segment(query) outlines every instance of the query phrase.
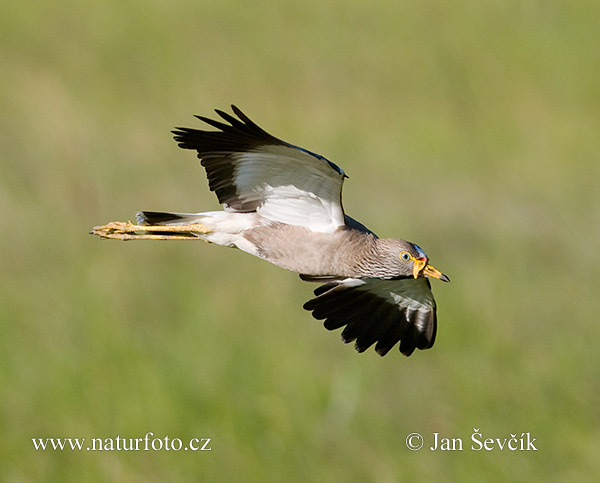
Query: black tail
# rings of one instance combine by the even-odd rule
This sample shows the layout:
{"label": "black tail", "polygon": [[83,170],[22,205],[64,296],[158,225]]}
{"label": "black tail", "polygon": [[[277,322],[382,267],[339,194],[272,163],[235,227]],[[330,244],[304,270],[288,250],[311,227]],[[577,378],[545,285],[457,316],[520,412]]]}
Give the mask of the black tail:
{"label": "black tail", "polygon": [[147,211],[140,211],[136,213],[136,221],[138,225],[161,225],[168,224],[176,221],[181,220],[185,217],[172,213],[161,212]]}

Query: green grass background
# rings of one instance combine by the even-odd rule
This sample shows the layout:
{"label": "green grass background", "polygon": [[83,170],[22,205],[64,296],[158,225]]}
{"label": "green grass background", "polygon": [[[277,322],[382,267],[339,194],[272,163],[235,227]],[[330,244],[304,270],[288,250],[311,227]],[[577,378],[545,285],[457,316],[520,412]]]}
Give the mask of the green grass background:
{"label": "green grass background", "polygon": [[[595,1],[313,1],[245,2],[229,0],[9,2],[0,3],[0,216],[0,452],[2,481],[597,481],[600,474],[600,326],[598,322],[600,286],[600,4]],[[350,176],[344,189],[346,211],[382,236],[397,236],[417,242],[453,283],[433,283],[439,307],[438,339],[434,348],[405,359],[396,349],[383,359],[371,351],[358,355],[300,307],[315,288],[287,272],[240,252],[193,242],[105,242],[87,234],[92,225],[131,218],[136,210],[204,211],[219,208],[194,154],[178,149],[169,132],[174,126],[198,126],[191,114],[207,114],[235,103],[273,134],[321,153],[342,166]],[[34,451],[32,437],[137,438],[151,431],[157,437],[211,437],[212,452],[110,452]],[[530,431],[539,451],[470,451],[473,428],[494,439]],[[429,451],[434,433],[465,440],[463,452]],[[404,440],[410,432],[423,433],[426,445],[420,452],[408,451]]]}

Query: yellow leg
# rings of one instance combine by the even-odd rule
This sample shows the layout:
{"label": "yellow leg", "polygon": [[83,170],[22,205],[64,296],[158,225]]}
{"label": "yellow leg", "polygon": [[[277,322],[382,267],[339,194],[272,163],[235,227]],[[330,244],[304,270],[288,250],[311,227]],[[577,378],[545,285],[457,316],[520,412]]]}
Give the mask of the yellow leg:
{"label": "yellow leg", "polygon": [[105,225],[94,227],[90,233],[105,239],[134,240],[146,239],[161,240],[170,240],[174,239],[181,240],[185,239],[192,240],[203,240],[195,235],[200,234],[206,234],[212,231],[202,224],[197,223],[185,225],[136,225],[129,221],[127,222],[111,222]]}

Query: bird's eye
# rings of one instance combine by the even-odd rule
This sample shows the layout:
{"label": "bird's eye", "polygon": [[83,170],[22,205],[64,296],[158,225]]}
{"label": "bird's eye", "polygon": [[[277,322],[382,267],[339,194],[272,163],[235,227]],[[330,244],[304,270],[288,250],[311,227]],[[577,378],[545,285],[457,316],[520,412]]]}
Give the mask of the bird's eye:
{"label": "bird's eye", "polygon": [[400,257],[402,261],[406,262],[410,261],[412,257],[411,256],[407,251],[404,251],[400,253]]}

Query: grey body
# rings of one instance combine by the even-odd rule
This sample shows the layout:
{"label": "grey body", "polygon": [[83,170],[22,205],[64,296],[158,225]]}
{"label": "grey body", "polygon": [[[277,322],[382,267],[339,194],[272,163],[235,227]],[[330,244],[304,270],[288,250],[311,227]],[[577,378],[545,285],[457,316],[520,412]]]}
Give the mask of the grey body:
{"label": "grey body", "polygon": [[[347,228],[341,228],[332,233],[315,233],[304,227],[282,224],[272,224],[244,231],[242,236],[256,246],[256,255],[280,267],[306,275],[341,278],[390,278],[400,275],[410,275],[410,272],[401,272],[400,261],[396,254],[409,246],[404,240],[380,239],[369,233]],[[390,260],[397,265],[395,271],[390,266]]]}
{"label": "grey body", "polygon": [[330,276],[346,278],[351,277],[363,277],[367,275],[361,270],[360,260],[353,254],[357,253],[372,254],[375,250],[375,240],[373,236],[354,230],[340,229],[332,234],[326,233],[312,233],[308,228],[282,224],[274,224],[245,231],[242,235],[256,246],[258,256],[280,267],[307,275],[316,276]]}

